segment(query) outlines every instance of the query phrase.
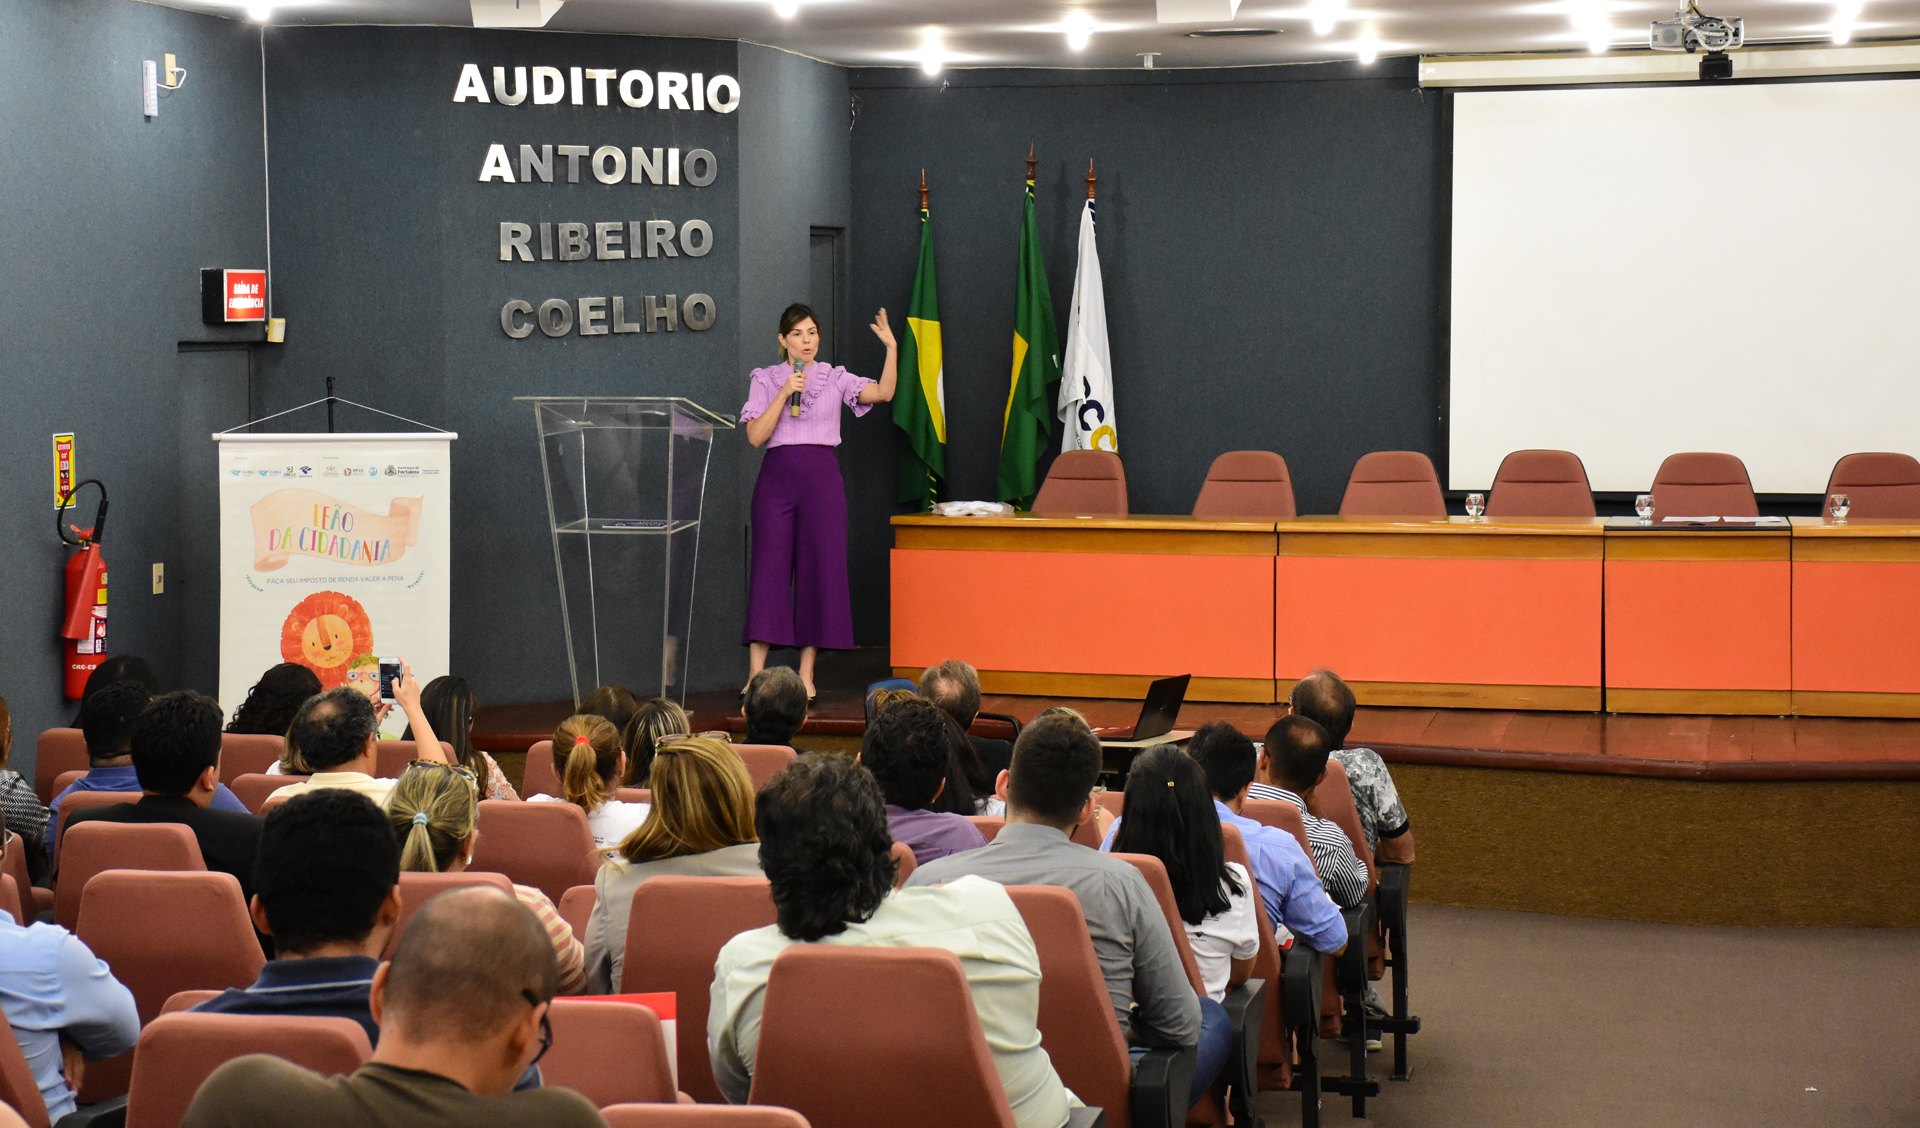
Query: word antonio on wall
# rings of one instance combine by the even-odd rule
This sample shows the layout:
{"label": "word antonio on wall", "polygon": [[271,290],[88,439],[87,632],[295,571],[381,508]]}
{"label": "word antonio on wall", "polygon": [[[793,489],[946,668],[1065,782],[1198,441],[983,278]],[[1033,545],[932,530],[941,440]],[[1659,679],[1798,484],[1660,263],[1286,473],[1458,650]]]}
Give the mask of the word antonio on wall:
{"label": "word antonio on wall", "polygon": [[[683,160],[680,148],[632,147],[630,163],[627,151],[618,146],[556,145],[519,145],[517,178],[505,144],[490,144],[477,179],[482,183],[554,183],[556,152],[565,162],[566,183],[581,184],[581,164],[584,159],[595,181],[611,186],[627,178],[631,166],[631,184],[682,185]],[[709,149],[697,148],[687,152],[684,163],[685,183],[693,187],[707,187],[717,177],[717,159]]]}
{"label": "word antonio on wall", "polygon": [[590,85],[595,107],[610,107],[610,92],[614,93],[625,107],[730,114],[739,108],[742,95],[738,81],[732,76],[668,71],[650,72],[634,69],[569,67],[564,74],[559,67],[492,66],[492,94],[490,98],[479,63],[464,63],[452,101],[517,106],[531,100],[533,105],[584,104]]}

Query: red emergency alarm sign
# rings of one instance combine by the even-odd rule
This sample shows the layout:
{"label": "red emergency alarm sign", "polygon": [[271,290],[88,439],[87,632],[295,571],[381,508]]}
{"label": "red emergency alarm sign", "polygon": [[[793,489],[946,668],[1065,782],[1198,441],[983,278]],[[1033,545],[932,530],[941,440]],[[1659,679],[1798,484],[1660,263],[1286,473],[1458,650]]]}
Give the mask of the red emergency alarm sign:
{"label": "red emergency alarm sign", "polygon": [[202,306],[203,322],[213,325],[267,321],[267,272],[260,269],[204,268],[202,272]]}

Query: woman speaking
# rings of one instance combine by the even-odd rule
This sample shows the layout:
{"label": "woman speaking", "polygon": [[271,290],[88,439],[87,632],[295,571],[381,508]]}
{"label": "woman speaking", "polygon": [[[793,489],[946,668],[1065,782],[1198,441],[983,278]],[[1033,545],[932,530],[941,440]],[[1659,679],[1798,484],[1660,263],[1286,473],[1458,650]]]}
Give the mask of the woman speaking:
{"label": "woman speaking", "polygon": [[854,646],[847,569],[847,506],[843,481],[834,450],[839,443],[842,403],[860,417],[875,403],[890,401],[895,391],[897,346],[883,308],[870,327],[887,350],[880,381],[876,382],[814,359],[821,339],[817,320],[811,308],[797,303],[786,308],[779,321],[780,364],[755,370],[741,419],[753,446],[768,446],[752,497],[752,574],[744,635],[750,647],[750,677],[763,669],[772,646],[798,646],[801,651],[799,674],[811,702],[815,695],[814,666],[818,648],[850,649]]}

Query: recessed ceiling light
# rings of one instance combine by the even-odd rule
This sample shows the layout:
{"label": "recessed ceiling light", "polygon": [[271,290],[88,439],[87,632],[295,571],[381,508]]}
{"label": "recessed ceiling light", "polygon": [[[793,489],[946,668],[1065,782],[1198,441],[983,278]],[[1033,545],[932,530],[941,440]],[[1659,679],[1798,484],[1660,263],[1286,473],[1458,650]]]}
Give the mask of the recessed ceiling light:
{"label": "recessed ceiling light", "polygon": [[778,18],[785,20],[792,19],[797,15],[799,7],[797,0],[774,0],[773,11]]}
{"label": "recessed ceiling light", "polygon": [[1211,38],[1244,38],[1267,37],[1281,34],[1281,29],[1262,27],[1221,27],[1194,30],[1183,33],[1185,37],[1206,39]]}
{"label": "recessed ceiling light", "polygon": [[271,8],[264,4],[255,3],[248,5],[246,12],[248,19],[261,23],[269,22],[271,18]]}

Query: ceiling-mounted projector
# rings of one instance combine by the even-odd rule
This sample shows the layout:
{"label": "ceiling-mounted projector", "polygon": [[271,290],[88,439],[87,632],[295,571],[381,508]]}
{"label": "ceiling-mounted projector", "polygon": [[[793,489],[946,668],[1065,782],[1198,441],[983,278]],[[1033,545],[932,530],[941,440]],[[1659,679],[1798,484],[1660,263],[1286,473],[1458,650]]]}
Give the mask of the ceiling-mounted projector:
{"label": "ceiling-mounted projector", "polygon": [[1701,12],[1695,0],[1690,0],[1685,8],[1677,12],[1672,20],[1653,22],[1650,26],[1649,46],[1652,50],[1691,53],[1699,50],[1722,52],[1742,47],[1744,40],[1743,19],[1709,16]]}
{"label": "ceiling-mounted projector", "polygon": [[565,0],[470,0],[473,26],[479,28],[542,28],[560,8]]}

